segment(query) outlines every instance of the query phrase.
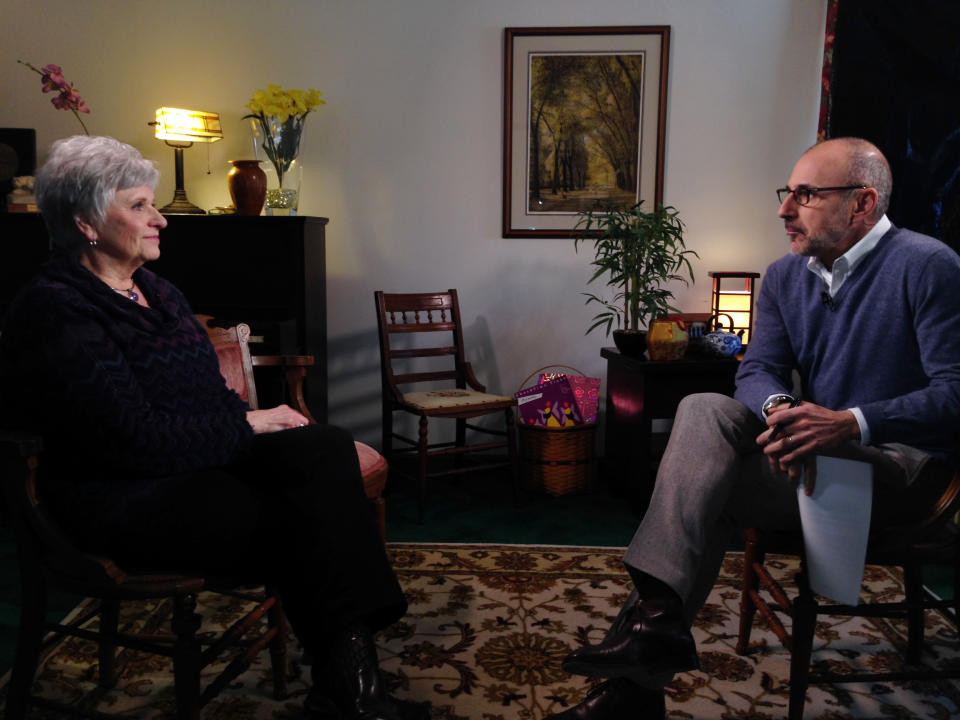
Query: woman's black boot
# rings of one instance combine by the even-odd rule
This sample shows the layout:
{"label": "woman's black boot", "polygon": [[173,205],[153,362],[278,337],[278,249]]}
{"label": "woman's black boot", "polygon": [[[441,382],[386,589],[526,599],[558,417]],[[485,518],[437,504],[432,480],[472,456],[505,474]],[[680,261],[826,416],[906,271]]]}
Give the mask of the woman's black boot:
{"label": "woman's black boot", "polygon": [[430,720],[429,704],[389,698],[383,676],[379,667],[376,646],[371,632],[362,623],[342,630],[329,639],[324,659],[317,658],[312,667],[313,686],[304,705],[308,715],[312,720]]}
{"label": "woman's black boot", "polygon": [[327,690],[324,694],[336,705],[343,717],[352,720],[401,720],[397,710],[387,695],[385,684],[379,666],[376,648],[371,631],[361,625],[356,625],[336,633],[332,638],[326,662],[313,665],[314,688]]}

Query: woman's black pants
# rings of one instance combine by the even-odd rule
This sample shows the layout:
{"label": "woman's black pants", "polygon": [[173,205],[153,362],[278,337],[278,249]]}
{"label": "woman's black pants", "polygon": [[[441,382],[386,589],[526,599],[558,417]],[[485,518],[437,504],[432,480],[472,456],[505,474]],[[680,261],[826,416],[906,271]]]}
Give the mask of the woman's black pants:
{"label": "woman's black pants", "polygon": [[233,577],[249,582],[275,584],[294,632],[307,650],[318,656],[330,634],[360,622],[375,631],[400,618],[407,608],[403,593],[391,568],[376,525],[374,507],[366,497],[354,443],[348,432],[332,426],[314,425],[254,437],[251,450],[231,465],[168,477],[118,480],[106,508],[62,508],[58,514],[89,550],[106,554],[123,567]]}

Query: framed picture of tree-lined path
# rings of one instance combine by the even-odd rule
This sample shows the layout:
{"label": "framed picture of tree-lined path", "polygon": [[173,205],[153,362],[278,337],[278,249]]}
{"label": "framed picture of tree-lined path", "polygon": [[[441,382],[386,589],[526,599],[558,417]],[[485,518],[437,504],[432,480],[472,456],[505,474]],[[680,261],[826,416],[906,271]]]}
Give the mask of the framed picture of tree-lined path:
{"label": "framed picture of tree-lined path", "polygon": [[628,206],[642,201],[648,210],[662,201],[667,75],[670,27],[666,26],[624,27],[505,28],[504,69],[503,237],[569,238],[580,212],[594,208],[598,201]]}

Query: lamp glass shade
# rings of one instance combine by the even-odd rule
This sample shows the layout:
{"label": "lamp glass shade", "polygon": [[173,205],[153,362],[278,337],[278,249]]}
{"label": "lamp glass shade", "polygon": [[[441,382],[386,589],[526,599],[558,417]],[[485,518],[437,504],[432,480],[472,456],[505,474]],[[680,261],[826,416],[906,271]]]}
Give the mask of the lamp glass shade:
{"label": "lamp glass shade", "polygon": [[[743,329],[742,345],[746,346],[749,342],[753,323],[754,291],[755,280],[760,277],[760,273],[723,271],[711,271],[707,274],[713,278],[712,304],[711,309],[712,314],[724,314],[733,319],[733,332],[738,333]],[[729,329],[727,318],[721,318],[724,329]]]}
{"label": "lamp glass shade", "polygon": [[191,143],[196,142],[215,142],[223,138],[219,113],[165,107],[161,107],[156,110],[155,138],[167,141]]}

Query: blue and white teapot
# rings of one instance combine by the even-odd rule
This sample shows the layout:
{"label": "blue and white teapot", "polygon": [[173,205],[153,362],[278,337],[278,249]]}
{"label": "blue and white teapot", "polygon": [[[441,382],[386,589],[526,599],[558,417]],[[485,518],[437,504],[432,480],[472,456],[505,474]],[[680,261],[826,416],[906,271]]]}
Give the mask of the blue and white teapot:
{"label": "blue and white teapot", "polygon": [[[718,357],[732,357],[741,350],[743,330],[733,333],[734,325],[732,317],[724,312],[711,317],[707,322],[707,327],[715,326],[715,329],[699,338],[699,349],[706,354]],[[721,318],[726,318],[729,322],[729,331],[723,330]]]}

